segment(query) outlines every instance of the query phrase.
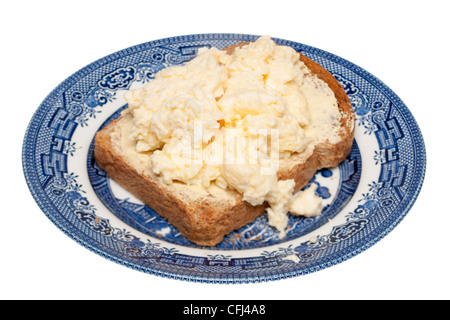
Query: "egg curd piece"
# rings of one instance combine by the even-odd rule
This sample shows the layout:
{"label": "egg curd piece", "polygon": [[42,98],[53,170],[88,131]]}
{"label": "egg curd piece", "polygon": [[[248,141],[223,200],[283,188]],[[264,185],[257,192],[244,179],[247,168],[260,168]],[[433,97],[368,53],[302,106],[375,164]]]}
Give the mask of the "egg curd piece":
{"label": "egg curd piece", "polygon": [[[293,197],[294,180],[277,181],[278,160],[303,151],[308,145],[311,135],[315,133],[311,122],[337,120],[339,113],[336,100],[329,88],[311,77],[307,68],[299,59],[299,53],[289,47],[276,45],[267,35],[236,50],[230,55],[216,48],[200,49],[197,57],[183,65],[161,69],[145,87],[127,92],[125,96],[133,117],[133,128],[129,138],[136,142],[136,152],[150,152],[150,168],[166,183],[177,181],[189,184],[197,184],[206,188],[213,184],[223,189],[232,188],[241,193],[244,200],[253,205],[269,203],[268,214],[269,224],[279,231],[280,237],[284,236]],[[309,203],[311,197],[315,197],[314,193],[307,196]],[[312,214],[303,210],[306,216]],[[302,207],[296,202],[295,208]],[[317,104],[320,110],[314,109]]]}

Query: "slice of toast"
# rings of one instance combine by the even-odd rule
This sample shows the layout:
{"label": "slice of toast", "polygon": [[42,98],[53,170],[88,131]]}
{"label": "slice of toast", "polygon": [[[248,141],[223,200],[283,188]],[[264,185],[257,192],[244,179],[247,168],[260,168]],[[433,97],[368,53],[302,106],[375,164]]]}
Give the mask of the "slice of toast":
{"label": "slice of toast", "polygon": [[[145,162],[146,155],[136,153],[133,159],[124,156],[121,146],[128,135],[132,121],[131,114],[125,112],[122,116],[97,133],[95,139],[95,158],[99,166],[115,181],[160,215],[165,218],[185,236],[190,241],[203,246],[214,246],[221,242],[225,235],[246,225],[265,212],[267,204],[253,206],[242,199],[242,195],[238,192],[229,188],[225,190],[217,187],[207,190],[199,186],[175,182],[171,184],[160,182],[157,176],[147,166],[146,170],[139,164]],[[301,54],[300,59],[309,69],[315,75],[326,83],[334,93],[338,102],[338,107],[341,115],[340,126],[337,130],[340,139],[331,142],[326,139],[318,142],[299,154],[293,154],[287,159],[280,159],[278,174],[278,180],[295,179],[295,193],[303,188],[319,169],[337,166],[341,162],[348,156],[352,146],[354,135],[354,116],[351,104],[343,88],[332,75],[318,64]],[[224,49],[230,54],[237,47],[247,44],[241,43]]]}

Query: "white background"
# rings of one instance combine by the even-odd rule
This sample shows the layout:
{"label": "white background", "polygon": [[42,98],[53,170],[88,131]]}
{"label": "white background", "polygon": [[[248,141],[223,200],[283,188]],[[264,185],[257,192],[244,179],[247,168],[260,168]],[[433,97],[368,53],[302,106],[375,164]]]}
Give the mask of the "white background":
{"label": "white background", "polygon": [[[448,96],[450,84],[448,1],[388,1],[287,1],[281,0],[227,1],[94,1],[17,1],[0,0],[0,37],[1,147],[0,294],[1,299],[448,299],[450,290],[449,261],[450,210],[448,204],[449,114],[450,104]],[[99,58],[124,48],[152,40],[178,35],[216,32],[268,35],[304,43],[336,54],[364,68],[388,85],[405,103],[415,116],[425,138],[428,159],[426,180],[416,203],[401,223],[381,241],[361,254],[336,266],[308,275],[289,279],[262,283],[233,285],[192,283],[145,274],[119,265],[89,251],[61,232],[41,211],[31,196],[22,173],[21,154],[22,142],[27,125],[38,106],[57,85],[79,69]]]}

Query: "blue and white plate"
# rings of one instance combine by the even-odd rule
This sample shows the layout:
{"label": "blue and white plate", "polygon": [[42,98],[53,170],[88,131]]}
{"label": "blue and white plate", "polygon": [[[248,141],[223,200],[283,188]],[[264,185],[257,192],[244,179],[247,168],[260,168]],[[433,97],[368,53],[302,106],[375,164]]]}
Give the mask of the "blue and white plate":
{"label": "blue and white plate", "polygon": [[35,113],[26,132],[23,147],[23,168],[31,193],[47,217],[66,234],[87,248],[104,257],[128,267],[155,275],[191,281],[226,283],[256,282],[286,278],[311,273],[344,261],[367,249],[381,239],[399,223],[410,209],[418,195],[424,178],[426,163],[425,147],[420,131],[411,113],[394,92],[372,75],[348,61],[322,50],[288,40],[274,39],[276,43],[289,46],[318,62],[333,74],[345,89],[353,105],[356,115],[355,141],[350,156],[337,168],[319,171],[310,183],[318,184],[318,193],[327,201],[322,215],[314,218],[290,217],[288,236],[280,240],[263,215],[250,224],[229,235],[215,248],[200,247],[190,242],[165,220],[107,177],[93,160],[93,140],[96,132],[116,117],[126,105],[123,95],[126,90],[143,86],[162,68],[183,63],[193,58],[201,47],[225,47],[239,42],[256,40],[258,36],[237,34],[202,34],[175,37],[153,41],[122,50],[94,62],[71,76],[51,92]]}

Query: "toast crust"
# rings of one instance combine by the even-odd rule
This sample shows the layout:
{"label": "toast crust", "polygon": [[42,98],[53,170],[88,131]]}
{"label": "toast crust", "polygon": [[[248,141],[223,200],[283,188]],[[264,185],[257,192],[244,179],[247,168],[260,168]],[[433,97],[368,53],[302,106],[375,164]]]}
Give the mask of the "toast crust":
{"label": "toast crust", "polygon": [[[236,191],[227,188],[227,200],[216,197],[213,193],[207,193],[201,196],[193,198],[174,191],[171,187],[159,181],[154,177],[144,174],[131,165],[113,145],[112,133],[120,124],[120,117],[96,134],[94,155],[99,167],[107,173],[109,177],[130,192],[160,215],[166,219],[184,235],[190,241],[202,246],[214,246],[221,242],[224,236],[246,225],[265,212],[267,204],[253,206],[242,199],[242,195]],[[332,75],[317,63],[300,54],[300,60],[319,78],[327,83],[336,96],[341,117],[341,129],[339,133],[340,138],[337,143],[322,142],[316,145],[310,156],[306,158],[295,153],[292,157],[297,157],[295,165],[278,171],[278,180],[295,179],[295,193],[305,187],[318,169],[335,167],[347,157],[351,150],[354,137],[354,114],[350,101],[342,87]],[[237,47],[243,46],[248,43],[240,43],[224,49],[230,54]]]}

